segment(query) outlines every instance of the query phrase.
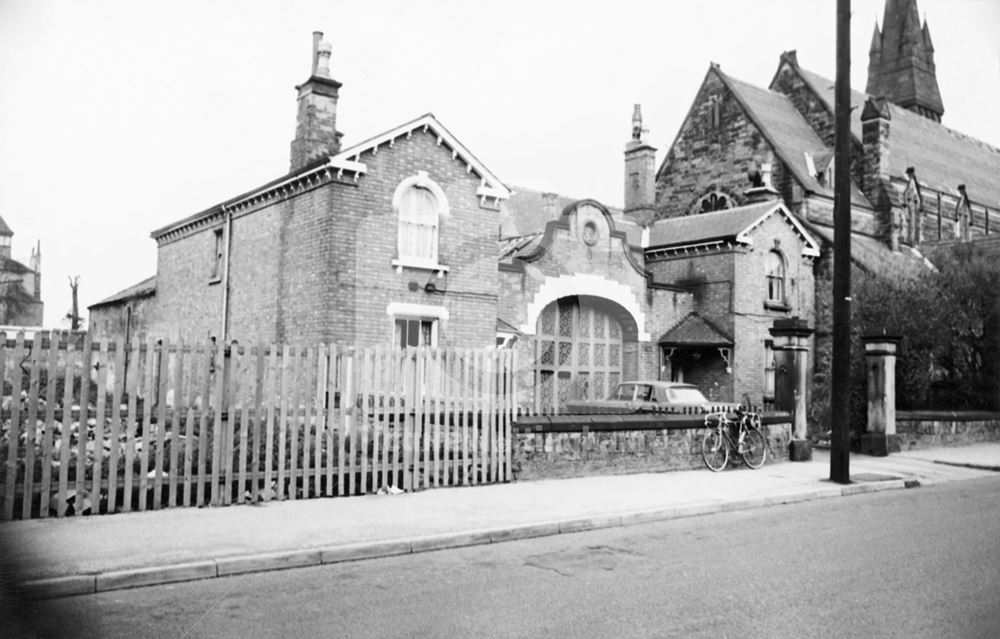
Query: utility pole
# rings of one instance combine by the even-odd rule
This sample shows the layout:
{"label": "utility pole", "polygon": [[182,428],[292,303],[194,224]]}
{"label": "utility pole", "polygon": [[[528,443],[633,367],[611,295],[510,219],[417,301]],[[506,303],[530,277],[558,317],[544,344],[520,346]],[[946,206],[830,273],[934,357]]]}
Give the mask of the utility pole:
{"label": "utility pole", "polygon": [[830,480],[842,484],[850,483],[849,459],[850,379],[850,331],[851,309],[850,260],[851,255],[850,142],[851,95],[850,88],[850,0],[837,0],[835,108],[834,255],[833,260],[833,320],[831,417],[832,425]]}
{"label": "utility pole", "polygon": [[69,277],[69,283],[71,288],[72,298],[72,306],[71,313],[67,314],[67,318],[71,320],[71,330],[78,331],[80,327],[80,320],[78,302],[78,296],[79,276],[74,277]]}

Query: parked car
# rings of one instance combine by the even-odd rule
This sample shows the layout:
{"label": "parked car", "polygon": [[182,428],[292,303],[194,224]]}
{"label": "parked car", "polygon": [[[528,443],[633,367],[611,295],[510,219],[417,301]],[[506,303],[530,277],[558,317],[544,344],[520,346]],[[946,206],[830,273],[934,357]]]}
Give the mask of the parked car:
{"label": "parked car", "polygon": [[579,414],[649,412],[704,412],[708,406],[730,407],[730,403],[711,403],[695,385],[685,383],[662,381],[628,381],[618,383],[605,400],[580,400],[567,402],[565,412]]}

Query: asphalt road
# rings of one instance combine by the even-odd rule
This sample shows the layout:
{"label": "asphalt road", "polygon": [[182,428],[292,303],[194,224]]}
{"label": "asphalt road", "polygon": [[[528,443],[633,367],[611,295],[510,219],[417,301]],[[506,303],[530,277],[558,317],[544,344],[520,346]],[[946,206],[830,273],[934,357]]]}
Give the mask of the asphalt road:
{"label": "asphalt road", "polygon": [[[23,612],[20,636],[85,637],[484,637],[996,637],[1000,629],[1000,476],[926,487],[462,549],[113,592],[32,603]],[[19,636],[13,622],[2,635]]]}

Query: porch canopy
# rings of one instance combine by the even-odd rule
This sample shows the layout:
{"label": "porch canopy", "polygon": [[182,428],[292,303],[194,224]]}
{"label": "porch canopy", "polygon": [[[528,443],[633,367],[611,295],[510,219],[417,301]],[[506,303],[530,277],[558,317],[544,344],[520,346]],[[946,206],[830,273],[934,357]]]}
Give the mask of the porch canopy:
{"label": "porch canopy", "polygon": [[658,341],[663,348],[689,348],[702,347],[733,348],[733,340],[708,320],[702,317],[695,311],[687,315],[676,325],[661,336]]}

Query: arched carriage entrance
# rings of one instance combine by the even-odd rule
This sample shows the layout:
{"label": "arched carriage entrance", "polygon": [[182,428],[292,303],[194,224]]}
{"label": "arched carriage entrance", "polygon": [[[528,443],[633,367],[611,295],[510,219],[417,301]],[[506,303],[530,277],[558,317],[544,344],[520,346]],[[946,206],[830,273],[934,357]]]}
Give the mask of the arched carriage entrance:
{"label": "arched carriage entrance", "polygon": [[627,311],[618,304],[602,298],[587,296],[567,296],[546,305],[538,317],[535,338],[535,409],[541,412],[560,410],[570,400],[603,398],[622,377],[623,371],[628,370],[626,346],[636,340],[636,324]]}

